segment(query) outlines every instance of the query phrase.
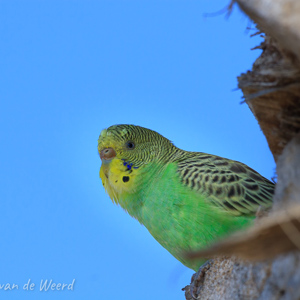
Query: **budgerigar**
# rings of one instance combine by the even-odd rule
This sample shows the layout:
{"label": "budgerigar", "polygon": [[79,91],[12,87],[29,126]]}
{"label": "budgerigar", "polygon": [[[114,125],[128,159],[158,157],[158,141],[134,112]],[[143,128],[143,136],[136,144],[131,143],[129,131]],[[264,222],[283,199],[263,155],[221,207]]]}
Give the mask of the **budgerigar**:
{"label": "budgerigar", "polygon": [[100,174],[103,185],[113,202],[118,204],[147,228],[153,237],[174,256],[186,266],[196,271],[204,261],[190,261],[185,258],[184,251],[197,250],[222,237],[251,224],[259,207],[267,208],[271,206],[274,184],[249,167],[242,163],[206,153],[184,151],[175,146],[171,141],[154,131],[136,125],[114,125],[102,131],[98,141],[98,149],[102,163]]}

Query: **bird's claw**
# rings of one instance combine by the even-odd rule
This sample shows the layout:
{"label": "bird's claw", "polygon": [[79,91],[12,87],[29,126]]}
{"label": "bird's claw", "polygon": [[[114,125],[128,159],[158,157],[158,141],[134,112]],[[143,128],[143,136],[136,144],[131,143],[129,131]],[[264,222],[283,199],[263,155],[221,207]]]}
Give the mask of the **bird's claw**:
{"label": "bird's claw", "polygon": [[192,279],[190,287],[190,292],[192,299],[196,299],[194,300],[200,299],[199,296],[201,290],[203,285],[206,272],[210,268],[212,260],[209,260],[200,267],[197,273],[195,273],[192,277]]}

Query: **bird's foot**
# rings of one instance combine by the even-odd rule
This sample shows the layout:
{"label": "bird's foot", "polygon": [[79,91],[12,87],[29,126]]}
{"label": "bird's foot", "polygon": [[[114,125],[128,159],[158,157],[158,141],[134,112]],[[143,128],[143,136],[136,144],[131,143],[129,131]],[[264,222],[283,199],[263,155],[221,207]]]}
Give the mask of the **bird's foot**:
{"label": "bird's foot", "polygon": [[199,268],[198,272],[193,275],[192,278],[190,286],[190,294],[193,300],[194,299],[200,299],[199,296],[200,293],[203,286],[204,280],[206,273],[206,272],[211,266],[212,260],[210,260],[205,263]]}

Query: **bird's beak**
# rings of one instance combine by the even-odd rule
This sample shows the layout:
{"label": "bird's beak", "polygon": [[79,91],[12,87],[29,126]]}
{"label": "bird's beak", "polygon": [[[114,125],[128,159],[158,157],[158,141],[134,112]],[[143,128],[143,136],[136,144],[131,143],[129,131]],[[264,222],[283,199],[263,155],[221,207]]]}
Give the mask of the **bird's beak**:
{"label": "bird's beak", "polygon": [[110,160],[116,156],[116,153],[114,149],[110,147],[108,148],[104,148],[100,153],[100,157],[102,161],[106,161]]}

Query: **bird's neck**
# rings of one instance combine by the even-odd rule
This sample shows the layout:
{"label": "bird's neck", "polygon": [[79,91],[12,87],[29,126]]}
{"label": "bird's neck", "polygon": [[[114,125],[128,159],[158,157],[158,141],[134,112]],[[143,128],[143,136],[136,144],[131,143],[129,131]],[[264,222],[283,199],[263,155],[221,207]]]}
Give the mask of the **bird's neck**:
{"label": "bird's neck", "polygon": [[113,202],[118,204],[132,216],[140,221],[140,211],[143,205],[144,197],[143,198],[144,191],[152,186],[154,181],[158,177],[162,170],[164,165],[161,163],[149,163],[141,166],[137,169],[132,168],[130,169],[126,166],[124,166],[124,161],[116,158],[112,160],[109,164],[102,164],[100,171],[100,176],[104,187]]}
{"label": "bird's neck", "polygon": [[172,144],[171,146],[169,143],[168,147],[165,148],[162,154],[158,157],[156,162],[162,163],[163,164],[172,163],[177,161],[183,158],[188,152],[177,147]]}

